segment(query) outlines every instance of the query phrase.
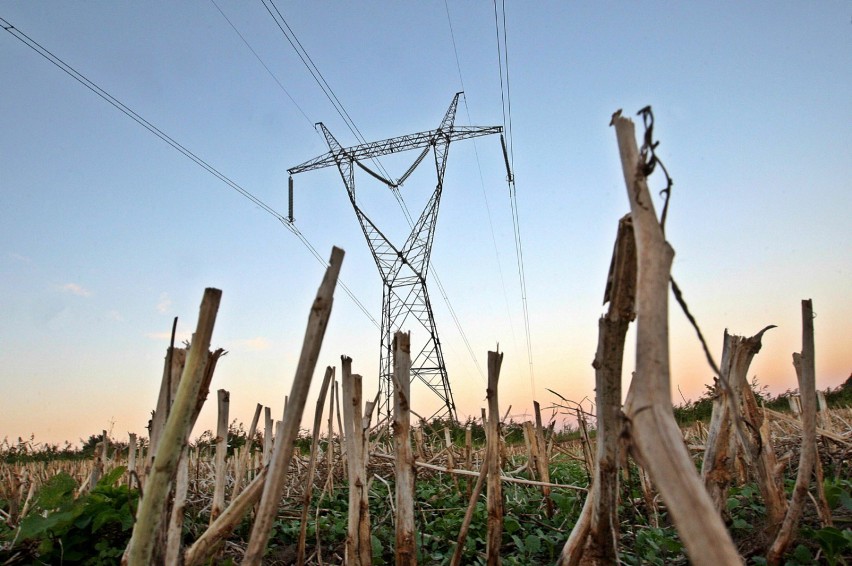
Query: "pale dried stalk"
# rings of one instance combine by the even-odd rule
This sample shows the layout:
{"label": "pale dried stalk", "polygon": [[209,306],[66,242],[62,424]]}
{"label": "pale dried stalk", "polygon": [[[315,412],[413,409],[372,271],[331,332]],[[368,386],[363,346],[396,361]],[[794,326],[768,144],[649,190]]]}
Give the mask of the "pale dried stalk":
{"label": "pale dried stalk", "polygon": [[165,564],[179,564],[179,559],[182,549],[183,527],[185,515],[186,498],[189,480],[189,460],[186,447],[183,449],[175,480],[174,495],[168,528],[165,559]]}
{"label": "pale dried stalk", "polygon": [[674,419],[671,402],[668,342],[668,296],[671,264],[675,252],[666,241],[656,215],[644,175],[636,143],[634,123],[617,112],[613,117],[633,222],[638,257],[636,372],[630,386],[625,412],[631,426],[632,448],[639,461],[648,471],[666,503],[691,560],[696,565],[738,564],[742,561],[709,496],[706,492],[683,442],[681,432]]}
{"label": "pale dried stalk", "polygon": [[348,529],[346,543],[346,564],[350,566],[370,566],[372,558],[372,543],[370,533],[370,517],[369,512],[364,433],[362,413],[362,380],[360,375],[351,373],[351,358],[345,356],[341,358],[343,401],[343,418],[348,466],[349,495],[348,500]]}
{"label": "pale dried stalk", "polygon": [[[449,427],[445,426],[444,431],[445,444],[447,453],[447,468],[450,470],[455,469],[456,465],[455,458],[455,454],[453,448],[453,443]],[[459,491],[459,486],[457,478],[453,474],[452,478],[457,492]]]}
{"label": "pale dried stalk", "polygon": [[307,522],[307,517],[310,507],[317,462],[317,453],[322,414],[326,396],[334,373],[334,368],[329,366],[326,370],[316,405],[311,448],[308,471],[302,503],[300,534],[297,546],[297,565],[304,566],[305,555]]}
{"label": "pale dried stalk", "polygon": [[488,517],[486,541],[486,561],[489,566],[496,566],[501,564],[500,550],[503,527],[503,503],[500,458],[500,450],[498,384],[503,353],[488,351],[488,379],[487,396],[489,411],[488,415],[486,443],[487,447],[487,511]]}
{"label": "pale dried stalk", "polygon": [[221,290],[208,288],[204,293],[197,326],[175,400],[158,446],[151,473],[146,483],[144,496],[140,502],[137,517],[126,556],[129,566],[146,566],[152,562],[153,545],[159,533],[171,481],[190,432],[198,399],[198,394],[204,380],[212,333],[221,296]]}
{"label": "pale dried stalk", "polygon": [[93,457],[93,466],[88,481],[79,491],[80,494],[86,490],[91,491],[95,487],[103,472],[104,468],[103,454],[106,452],[106,431],[104,431],[103,440],[96,445]]}
{"label": "pale dried stalk", "polygon": [[821,527],[829,527],[833,526],[833,521],[830,507],[825,493],[824,474],[821,461],[819,454],[817,445],[817,455],[814,463],[815,491],[817,492],[816,505],[817,511],[820,519]]}
{"label": "pale dried stalk", "polygon": [[134,433],[129,433],[128,452],[127,479],[127,486],[132,489],[135,487],[136,462],[137,456],[137,435]]}
{"label": "pale dried stalk", "polygon": [[[852,441],[842,435],[835,432],[817,427],[816,430],[816,434],[825,438],[829,439],[842,445],[848,446],[852,445]],[[783,421],[798,428],[802,428],[802,422],[785,414],[766,408],[763,409],[767,416],[770,416],[777,420]]]}
{"label": "pale dried stalk", "polygon": [[535,480],[538,476],[537,448],[535,435],[532,422],[527,421],[522,424],[522,428],[527,456],[527,462],[524,467],[527,468],[531,478]]}
{"label": "pale dried stalk", "polygon": [[[549,462],[549,458],[546,440],[545,438],[540,405],[538,401],[534,401],[535,427],[534,435],[536,440],[537,455],[536,462],[540,480],[545,483],[550,483]],[[554,511],[553,502],[551,498],[551,492],[549,487],[542,487],[542,493],[545,503],[545,509],[547,517],[552,517]]]}
{"label": "pale dried stalk", "polygon": [[270,463],[272,456],[273,442],[274,438],[273,429],[274,423],[271,414],[271,407],[265,407],[264,414],[265,421],[264,426],[263,460],[264,467]]}
{"label": "pale dried stalk", "polygon": [[147,476],[153,463],[153,459],[171,406],[175,387],[180,377],[180,373],[175,374],[174,361],[174,343],[178,318],[174,317],[172,326],[170,344],[165,357],[163,374],[156,407],[152,415],[149,432],[149,447],[144,469],[143,476]]}
{"label": "pale dried stalk", "polygon": [[[769,524],[778,525],[786,512],[786,501],[781,478],[775,474],[777,463],[771,439],[762,426],[764,418],[748,382],[748,369],[754,357],[761,349],[763,333],[775,326],[769,325],[752,337],[747,338],[724,333],[722,360],[710,424],[701,474],[706,487],[718,511],[723,511],[726,505],[728,489],[733,478],[733,464],[739,460],[738,455],[743,454],[748,462],[757,468],[759,489],[766,504]],[[751,426],[752,434],[745,433],[741,422],[744,418]],[[739,413],[739,407],[743,406],[743,417]]]}
{"label": "pale dried stalk", "polygon": [[773,326],[768,326],[749,339],[736,338],[733,369],[735,378],[740,384],[743,403],[743,416],[756,432],[751,435],[741,434],[739,438],[744,444],[744,449],[747,453],[747,459],[757,470],[758,486],[767,508],[767,519],[772,533],[780,524],[787,511],[787,503],[783,477],[778,471],[779,467],[773,443],[768,426],[764,426],[765,417],[763,411],[758,407],[756,398],[748,382],[747,370],[754,355],[760,350],[762,335]]}
{"label": "pale dried stalk", "polygon": [[[548,483],[500,474],[500,482],[513,483],[538,487],[548,487],[552,489],[566,489],[574,491],[588,491],[588,488],[566,484]],[[422,468],[450,474],[477,478],[481,476],[482,472],[460,469],[448,469],[447,467],[425,462],[415,461],[414,466],[418,468]],[[372,452],[370,456],[382,459],[393,460],[394,456],[377,452]],[[487,463],[487,458],[482,462]]]}
{"label": "pale dried stalk", "polygon": [[828,405],[825,395],[823,391],[817,390],[818,412],[818,425],[827,430],[833,430],[834,426],[831,419],[831,411]]}
{"label": "pale dried stalk", "polygon": [[[733,388],[730,383],[731,345],[730,335],[725,331],[720,369],[720,373],[715,382],[711,416],[702,464],[701,477],[718,513],[724,511],[729,487],[733,479],[733,462],[736,458],[738,444],[732,441],[732,420],[731,411],[732,403],[740,403],[739,398],[729,402],[728,397],[733,394]],[[723,385],[723,380],[728,385]]]}
{"label": "pale dried stalk", "polygon": [[581,435],[582,443],[581,442],[583,457],[583,461],[588,475],[591,479],[593,473],[594,465],[594,458],[592,455],[592,448],[590,436],[588,430],[588,425],[585,413],[579,406],[576,411],[578,426]]}
{"label": "pale dried stalk", "polygon": [[225,488],[227,476],[226,460],[227,456],[227,446],[229,415],[229,392],[220,388],[217,392],[218,408],[218,416],[215,461],[215,478],[214,491],[211,509],[210,524],[220,515],[225,506]]}
{"label": "pale dried stalk", "polygon": [[334,373],[332,376],[332,382],[330,386],[328,422],[327,428],[328,436],[327,448],[326,453],[328,475],[327,473],[328,482],[327,480],[329,494],[332,494],[334,489],[333,481],[334,473],[334,419],[335,395],[337,386],[337,382]]}
{"label": "pale dried stalk", "polygon": [[414,531],[414,461],[410,438],[410,384],[411,378],[410,333],[397,332],[394,337],[394,369],[392,378],[394,389],[393,429],[395,453],[395,480],[396,519],[395,536],[395,565],[400,566],[416,566],[417,560]]}
{"label": "pale dried stalk", "polygon": [[592,484],[585,502],[580,514],[558,559],[557,566],[574,566],[580,563],[584,556],[586,546],[591,528],[591,518],[596,505],[594,497],[596,489],[594,484]]}
{"label": "pale dried stalk", "polygon": [[803,509],[808,493],[808,489],[817,456],[816,437],[815,351],[812,300],[802,300],[802,314],[803,338],[802,353],[793,353],[793,361],[799,384],[799,392],[802,408],[802,441],[799,465],[795,484],[787,513],[775,539],[767,554],[767,564],[772,565],[779,564],[782,556],[792,539]]}
{"label": "pale dried stalk", "polygon": [[256,433],[260,415],[263,408],[262,404],[258,403],[246,438],[246,442],[240,454],[239,460],[236,464],[233,493],[232,491],[232,499],[236,498],[242,490],[242,484],[243,476],[247,470],[248,466],[248,462],[251,455],[251,447]]}
{"label": "pale dried stalk", "polygon": [[294,446],[293,441],[297,437],[304,407],[333,304],[333,296],[344,254],[343,250],[333,247],[328,267],[318,291],[310,312],[303,345],[292,386],[287,409],[285,413],[280,437],[276,439],[267,479],[243,564],[248,565],[260,565],[277,511]]}
{"label": "pale dried stalk", "polygon": [[604,296],[604,303],[609,303],[607,314],[600,318],[598,346],[593,365],[596,377],[597,451],[591,489],[581,514],[560,556],[559,566],[578,564],[581,558],[587,563],[596,564],[616,563],[618,534],[617,502],[618,486],[619,438],[624,425],[621,409],[621,383],[625,338],[629,324],[635,317],[636,267],[636,250],[631,217],[627,215],[620,219]]}

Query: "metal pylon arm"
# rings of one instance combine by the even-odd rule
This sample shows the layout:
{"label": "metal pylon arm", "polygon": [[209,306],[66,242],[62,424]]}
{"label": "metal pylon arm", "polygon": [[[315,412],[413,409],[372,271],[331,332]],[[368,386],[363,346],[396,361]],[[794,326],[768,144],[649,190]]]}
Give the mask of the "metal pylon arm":
{"label": "metal pylon arm", "polygon": [[330,151],[322,155],[289,169],[288,173],[292,175],[336,165],[340,161],[362,160],[394,153],[431,146],[442,138],[445,143],[494,134],[502,132],[502,126],[454,126],[447,132],[437,129],[388,139]]}
{"label": "metal pylon arm", "polygon": [[[317,124],[329,147],[327,153],[289,169],[291,175],[331,166],[337,167],[383,282],[383,298],[379,366],[379,413],[390,414],[393,366],[393,331],[414,326],[421,343],[412,353],[411,379],[421,381],[443,401],[443,408],[435,413],[456,421],[456,410],[428,292],[426,281],[450,144],[454,141],[501,133],[503,127],[455,127],[454,122],[461,93],[457,93],[437,129],[344,148],[322,123]],[[401,185],[432,151],[437,178],[434,190],[403,245],[395,247],[356,202],[355,175],[356,166],[393,189]],[[396,181],[369,168],[363,161],[385,155],[415,149],[421,150],[414,161]]]}

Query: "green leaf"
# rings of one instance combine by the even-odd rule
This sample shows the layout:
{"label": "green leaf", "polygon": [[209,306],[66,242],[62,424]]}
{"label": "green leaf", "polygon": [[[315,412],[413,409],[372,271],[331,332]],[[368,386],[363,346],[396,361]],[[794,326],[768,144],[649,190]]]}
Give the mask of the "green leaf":
{"label": "green leaf", "polygon": [[839,497],[841,503],[846,510],[852,511],[852,498],[847,490],[842,490]]}
{"label": "green leaf", "polygon": [[73,511],[64,511],[51,513],[46,517],[36,514],[31,514],[22,520],[19,536],[20,540],[36,540],[48,537],[51,532],[59,531],[63,531],[74,522],[76,515]]}
{"label": "green leaf", "polygon": [[121,518],[118,512],[111,509],[108,509],[97,514],[92,523],[92,532],[95,533],[105,524],[112,522],[119,522]]}
{"label": "green leaf", "polygon": [[514,543],[516,548],[519,553],[524,553],[525,551],[525,545],[523,541],[521,540],[519,536],[515,535],[511,535],[511,537]]}
{"label": "green leaf", "polygon": [[97,486],[100,487],[113,486],[125,473],[127,468],[124,466],[118,466],[105,475],[98,481]]}
{"label": "green leaf", "polygon": [[507,533],[511,535],[518,531],[521,527],[517,519],[512,516],[504,516],[504,529]]}
{"label": "green leaf", "polygon": [[814,562],[813,556],[810,550],[805,546],[800,544],[795,549],[792,554],[794,559],[803,564],[810,564]]}
{"label": "green leaf", "polygon": [[372,550],[372,555],[374,562],[379,563],[383,563],[382,556],[384,548],[383,544],[380,540],[375,534],[371,534]]}
{"label": "green leaf", "polygon": [[740,503],[738,499],[734,497],[731,497],[727,499],[726,506],[727,510],[730,511],[739,507],[740,507]]}
{"label": "green leaf", "polygon": [[47,480],[38,492],[36,499],[36,504],[39,509],[49,510],[58,508],[73,501],[73,494],[77,486],[76,482],[70,475],[65,472],[61,472]]}
{"label": "green leaf", "polygon": [[825,552],[828,557],[833,558],[842,555],[846,550],[850,548],[850,543],[845,533],[834,527],[826,527],[816,530],[815,535],[821,547]]}
{"label": "green leaf", "polygon": [[525,547],[530,554],[538,553],[541,549],[541,541],[539,537],[531,534],[525,537],[524,542]]}

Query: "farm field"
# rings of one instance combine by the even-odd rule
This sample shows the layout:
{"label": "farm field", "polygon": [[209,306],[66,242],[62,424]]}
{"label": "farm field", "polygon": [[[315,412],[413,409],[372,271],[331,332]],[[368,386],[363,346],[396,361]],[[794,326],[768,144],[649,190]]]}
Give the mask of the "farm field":
{"label": "farm field", "polygon": [[[103,448],[102,437],[92,436],[84,448],[75,450],[20,443],[3,445],[0,469],[0,558],[3,564],[118,563],[129,540],[139,496],[135,476],[128,473],[128,442],[108,438],[108,457],[94,454]],[[504,511],[500,552],[503,564],[555,564],[587,497],[596,430],[579,427],[560,431],[544,426],[550,484],[555,484],[545,498],[541,486],[507,481],[540,479],[529,443],[530,424],[507,422],[501,428]],[[454,427],[434,421],[416,429],[414,449],[418,463],[414,496],[417,558],[421,564],[449,564],[485,452],[483,427],[476,421]],[[812,501],[806,507],[796,538],[785,556],[786,564],[842,564],[848,562],[852,546],[849,528],[852,517],[852,485],[849,461],[852,413],[848,408],[832,408],[825,417],[838,438],[822,437],[820,447],[824,478],[823,487],[833,526],[827,526]],[[626,564],[685,564],[689,562],[665,506],[641,469],[632,462],[621,477],[618,496],[619,560]],[[345,553],[348,507],[345,462],[338,434],[331,439],[322,435],[317,445],[317,463],[305,526],[305,564],[341,564]],[[301,431],[263,564],[296,564],[312,441],[307,431]],[[394,564],[394,471],[387,434],[371,440],[368,474],[371,556],[373,564]],[[209,526],[216,481],[216,435],[210,431],[194,440],[188,453],[187,489],[181,540],[189,548]],[[750,478],[730,489],[723,514],[738,548],[749,564],[762,564],[766,511],[756,484]],[[249,443],[243,425],[230,423],[225,477],[228,502],[256,477],[264,462],[264,435],[258,431]],[[781,409],[771,425],[777,449],[786,455],[785,484],[791,488],[796,469],[799,430],[784,398],[767,400],[766,407]],[[709,398],[701,402],[675,408],[682,423],[685,442],[700,467],[701,447],[706,440]],[[462,564],[485,564],[488,517],[484,493],[476,502],[462,556]],[[213,564],[241,563],[250,537],[253,512],[248,513],[210,557]],[[848,401],[852,387],[828,393],[832,406]],[[135,462],[145,462],[143,448]],[[101,478],[90,488],[93,473]]]}

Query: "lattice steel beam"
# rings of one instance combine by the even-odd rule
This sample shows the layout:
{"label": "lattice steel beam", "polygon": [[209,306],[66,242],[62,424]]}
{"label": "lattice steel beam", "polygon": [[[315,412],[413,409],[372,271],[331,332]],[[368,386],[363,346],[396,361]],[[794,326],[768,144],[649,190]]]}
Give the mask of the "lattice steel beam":
{"label": "lattice steel beam", "polygon": [[[412,349],[412,380],[419,379],[442,400],[443,406],[431,417],[444,417],[456,421],[457,415],[426,285],[426,281],[450,142],[503,132],[501,127],[455,127],[454,122],[460,94],[456,93],[438,129],[343,148],[322,122],[318,124],[329,146],[329,152],[290,169],[290,175],[335,165],[339,170],[350,200],[383,282],[383,302],[380,351],[380,382],[379,413],[389,415],[392,405],[393,335],[397,330],[408,329],[413,326],[426,334],[426,340],[416,340],[422,345],[419,350]],[[355,165],[392,188],[399,186],[423,160],[430,149],[433,153],[437,177],[436,187],[402,247],[395,247],[356,203],[354,169]],[[364,165],[362,160],[414,149],[423,149],[414,162],[396,182],[384,178]]]}

